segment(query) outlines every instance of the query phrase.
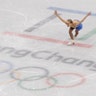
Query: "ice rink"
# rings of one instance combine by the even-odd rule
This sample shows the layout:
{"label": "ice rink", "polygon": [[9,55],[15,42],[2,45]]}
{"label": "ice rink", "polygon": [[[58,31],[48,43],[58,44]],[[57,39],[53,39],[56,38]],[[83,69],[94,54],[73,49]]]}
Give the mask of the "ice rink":
{"label": "ice rink", "polygon": [[[96,66],[96,0],[0,0],[0,96],[95,96],[96,94]],[[54,14],[54,10],[57,10],[61,17],[65,19],[69,19],[69,18],[82,20],[81,19],[85,16],[87,12],[91,11],[92,14],[83,22],[83,29],[79,33],[78,37],[76,39],[76,44],[72,46],[67,45],[70,40],[68,31],[68,27],[57,18]]]}

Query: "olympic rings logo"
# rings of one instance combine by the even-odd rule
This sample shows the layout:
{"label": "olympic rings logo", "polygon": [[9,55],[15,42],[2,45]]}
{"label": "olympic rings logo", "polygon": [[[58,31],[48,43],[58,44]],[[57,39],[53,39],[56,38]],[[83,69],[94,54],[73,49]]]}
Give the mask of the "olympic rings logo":
{"label": "olympic rings logo", "polygon": [[7,72],[9,72],[9,74],[12,80],[10,80],[6,82],[1,82],[0,85],[9,84],[9,83],[18,81],[18,83],[17,83],[19,87],[21,87],[23,89],[34,91],[46,90],[53,87],[60,88],[70,88],[79,86],[85,83],[86,79],[84,76],[78,73],[68,72],[58,73],[50,76],[49,73],[50,73],[49,70],[46,69],[46,68],[34,66],[21,67],[19,68],[13,69],[13,64],[9,62],[5,61],[0,61],[0,66],[2,69],[2,70],[0,69],[0,75],[1,73],[3,74]]}

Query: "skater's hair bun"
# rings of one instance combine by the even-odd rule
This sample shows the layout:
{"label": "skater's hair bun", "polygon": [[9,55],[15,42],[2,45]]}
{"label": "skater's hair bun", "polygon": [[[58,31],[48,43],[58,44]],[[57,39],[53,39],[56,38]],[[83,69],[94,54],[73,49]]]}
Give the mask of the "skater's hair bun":
{"label": "skater's hair bun", "polygon": [[71,23],[73,23],[72,19],[68,19],[67,21]]}

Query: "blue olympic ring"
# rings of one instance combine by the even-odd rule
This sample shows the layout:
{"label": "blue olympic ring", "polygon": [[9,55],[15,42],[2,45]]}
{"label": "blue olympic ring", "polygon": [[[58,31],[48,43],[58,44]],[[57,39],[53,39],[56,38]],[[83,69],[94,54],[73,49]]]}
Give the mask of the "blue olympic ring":
{"label": "blue olympic ring", "polygon": [[7,64],[8,66],[9,67],[5,69],[1,71],[0,72],[1,73],[5,73],[11,70],[12,68],[13,70],[13,64],[11,62],[5,61],[1,60],[3,61],[0,61],[0,65]]}

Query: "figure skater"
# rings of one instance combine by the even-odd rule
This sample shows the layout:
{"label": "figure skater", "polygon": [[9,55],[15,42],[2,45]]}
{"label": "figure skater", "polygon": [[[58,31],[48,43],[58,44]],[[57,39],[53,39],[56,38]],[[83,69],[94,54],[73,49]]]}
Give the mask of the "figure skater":
{"label": "figure skater", "polygon": [[[76,20],[78,19],[74,20],[70,19],[66,20],[60,17],[56,10],[55,10],[54,14],[64,23],[69,27],[69,35],[71,39],[71,42],[68,43],[68,45],[74,45],[75,43],[74,38],[77,37],[78,33],[79,35],[79,31],[83,28],[82,22],[90,15],[91,15],[91,12],[89,12],[80,20]],[[75,35],[72,34],[74,33],[72,33],[75,28]]]}

